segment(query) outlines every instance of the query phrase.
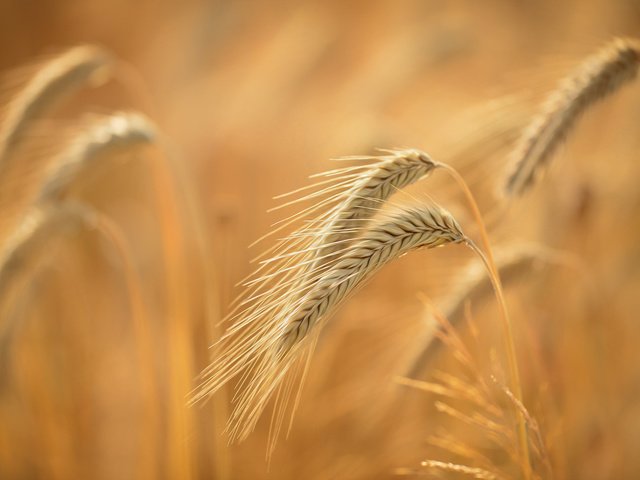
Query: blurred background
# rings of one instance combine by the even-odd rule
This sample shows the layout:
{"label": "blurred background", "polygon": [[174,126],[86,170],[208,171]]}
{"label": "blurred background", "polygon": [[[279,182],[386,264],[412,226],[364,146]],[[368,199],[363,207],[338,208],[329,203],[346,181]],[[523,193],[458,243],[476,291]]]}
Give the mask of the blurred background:
{"label": "blurred background", "polygon": [[[640,85],[633,84],[589,112],[556,157],[543,182],[504,212],[498,190],[508,168],[508,152],[547,94],[581,59],[615,36],[637,36],[640,29],[640,3],[636,0],[516,0],[284,1],[4,1],[0,2],[0,69],[6,73],[4,110],[18,87],[51,56],[79,44],[99,45],[119,60],[113,75],[98,86],[84,88],[56,103],[30,134],[21,158],[39,166],[71,140],[91,112],[142,111],[162,132],[156,143],[109,158],[96,172],[75,183],[71,196],[100,212],[118,228],[139,281],[133,297],[118,250],[92,231],[81,231],[45,245],[20,294],[3,297],[2,322],[12,327],[0,364],[0,478],[102,479],[373,478],[419,475],[466,478],[420,466],[427,458],[480,467],[504,478],[519,478],[506,447],[513,424],[498,413],[509,401],[494,398],[500,441],[495,440],[464,395],[482,378],[500,377],[498,310],[491,295],[468,304],[467,322],[455,323],[455,331],[473,359],[474,375],[446,341],[423,369],[410,368],[425,347],[432,323],[424,298],[441,309],[467,280],[466,268],[474,258],[462,247],[411,253],[383,270],[336,314],[320,340],[289,437],[279,444],[269,465],[265,461],[269,415],[245,443],[229,446],[224,432],[232,391],[222,392],[207,403],[189,409],[185,403],[209,357],[208,347],[221,334],[219,323],[240,291],[235,285],[253,270],[250,260],[275,241],[274,237],[251,249],[247,246],[296,209],[266,213],[277,204],[271,197],[310,184],[309,175],[337,167],[332,157],[376,154],[376,148],[412,147],[457,166],[480,201],[497,254],[518,245],[534,246],[539,255],[506,280],[527,409],[539,426],[541,438],[534,465],[538,478],[636,478],[640,473],[640,364],[638,360],[640,289],[639,161]],[[438,173],[396,200],[427,195],[449,208],[472,233],[474,227],[453,184]],[[450,401],[464,417],[450,413],[432,388],[397,380],[403,377],[460,388]],[[143,303],[147,323],[133,321],[131,297]],[[5,243],[13,227],[2,227]]]}

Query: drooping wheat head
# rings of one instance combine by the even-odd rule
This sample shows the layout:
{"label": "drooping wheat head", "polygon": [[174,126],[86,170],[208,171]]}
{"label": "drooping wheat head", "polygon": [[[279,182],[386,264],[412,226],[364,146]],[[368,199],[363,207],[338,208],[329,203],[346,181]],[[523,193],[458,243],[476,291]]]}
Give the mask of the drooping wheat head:
{"label": "drooping wheat head", "polygon": [[539,114],[524,133],[522,139],[514,152],[512,160],[513,166],[504,186],[504,193],[509,197],[519,196],[532,186],[538,176],[549,162],[557,147],[575,125],[580,116],[595,103],[613,93],[636,78],[640,64],[640,41],[633,39],[615,39],[593,55],[587,58],[578,68],[562,81],[557,89],[548,97]]}
{"label": "drooping wheat head", "polygon": [[[109,72],[112,62],[110,55],[98,47],[88,46],[81,46],[72,48],[58,55],[39,62],[25,72],[13,73],[15,86],[11,90],[12,94],[0,116],[0,205],[3,211],[0,221],[0,237],[6,237],[19,223],[20,216],[33,200],[34,191],[43,180],[46,169],[52,157],[51,150],[58,141],[60,134],[36,135],[44,118],[51,113],[60,102],[75,92],[105,78],[104,74]],[[42,145],[36,141],[42,137],[51,140]],[[59,128],[53,128],[52,132],[60,132]]]}
{"label": "drooping wheat head", "polygon": [[410,250],[421,247],[433,248],[448,243],[460,243],[466,239],[455,219],[446,211],[436,208],[421,209],[415,208],[408,208],[390,216],[387,221],[374,223],[357,241],[342,254],[329,271],[318,275],[313,287],[308,294],[296,301],[288,318],[287,327],[282,338],[284,351],[287,351],[304,338],[307,333],[328,311],[341,302],[354,287],[376,271],[388,261]]}
{"label": "drooping wheat head", "polygon": [[140,144],[149,144],[156,139],[156,130],[153,124],[141,114],[132,112],[121,112],[106,116],[92,117],[88,119],[85,127],[76,132],[69,143],[53,162],[38,195],[37,202],[50,202],[60,200],[76,179],[86,173],[94,170],[98,166],[94,163],[101,159],[101,155],[111,155],[131,149]]}
{"label": "drooping wheat head", "polygon": [[437,166],[427,154],[414,150],[400,151],[391,151],[383,157],[348,157],[349,160],[368,162],[366,164],[337,169],[317,176],[327,177],[318,183],[275,198],[281,198],[309,190],[313,191],[286,203],[278,208],[295,204],[308,200],[314,201],[312,205],[282,222],[268,235],[272,235],[295,221],[304,221],[303,226],[279,241],[258,258],[269,256],[244,283],[246,290],[236,301],[236,306],[227,317],[227,321],[233,321],[228,336],[247,324],[244,319],[273,316],[277,308],[290,298],[292,292],[299,296],[310,288],[318,274],[327,270],[339,251],[344,250],[350,241],[362,231],[366,223],[395,192],[429,174]]}
{"label": "drooping wheat head", "polygon": [[111,62],[111,58],[108,53],[95,46],[79,46],[71,49],[49,60],[41,67],[34,74],[11,100],[4,115],[0,129],[0,172],[4,167],[7,157],[27,131],[29,124],[62,98],[76,90],[92,82],[106,72]]}
{"label": "drooping wheat head", "polygon": [[[358,230],[359,234],[353,242],[339,251],[338,260],[306,274],[307,283],[297,284],[298,290],[289,291],[288,295],[272,298],[267,308],[252,311],[233,326],[219,347],[219,353],[209,368],[203,372],[204,382],[194,397],[195,401],[210,395],[231,379],[244,371],[229,428],[232,438],[242,439],[250,433],[274,392],[281,387],[284,378],[312,347],[321,327],[344,300],[384,265],[408,251],[420,248],[433,248],[441,245],[465,242],[466,238],[454,218],[447,212],[437,206],[409,207],[374,218],[369,226]],[[275,413],[275,438],[282,422],[283,412],[279,411]],[[287,397],[292,386],[285,383],[284,392],[279,392],[277,397]],[[282,408],[286,407],[288,400],[282,400]]]}

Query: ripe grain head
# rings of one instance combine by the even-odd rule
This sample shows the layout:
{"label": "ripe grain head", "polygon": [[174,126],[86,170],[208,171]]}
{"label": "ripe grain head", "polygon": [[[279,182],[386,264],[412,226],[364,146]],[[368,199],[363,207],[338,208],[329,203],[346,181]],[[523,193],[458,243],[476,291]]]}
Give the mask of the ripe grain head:
{"label": "ripe grain head", "polygon": [[[283,289],[283,294],[266,298],[261,308],[248,311],[248,316],[241,317],[219,346],[219,352],[211,365],[203,374],[203,383],[194,396],[194,401],[209,396],[234,377],[244,371],[229,426],[232,438],[244,439],[252,430],[274,392],[279,392],[276,408],[286,408],[292,387],[285,380],[290,372],[300,365],[312,350],[322,326],[343,302],[381,267],[409,251],[421,248],[432,248],[446,244],[465,242],[466,238],[454,218],[447,212],[436,206],[409,207],[374,218],[369,226],[361,228],[355,241],[341,250],[337,261],[309,273],[304,284],[292,282],[293,290]],[[278,432],[284,416],[282,412],[278,410],[274,429]]]}
{"label": "ripe grain head", "polygon": [[520,196],[535,183],[536,178],[548,163],[558,146],[575,125],[579,117],[595,103],[613,93],[636,78],[640,64],[640,41],[633,39],[615,39],[593,55],[587,58],[578,68],[562,81],[557,89],[548,97],[539,114],[524,133],[514,152],[512,160],[513,168],[508,177],[504,186],[504,192],[508,197]]}

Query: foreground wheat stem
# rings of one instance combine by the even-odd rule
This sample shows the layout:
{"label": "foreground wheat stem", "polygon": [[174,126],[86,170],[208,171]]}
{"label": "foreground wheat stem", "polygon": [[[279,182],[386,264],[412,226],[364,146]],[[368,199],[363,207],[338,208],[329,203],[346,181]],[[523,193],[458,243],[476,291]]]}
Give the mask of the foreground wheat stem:
{"label": "foreground wheat stem", "polygon": [[[453,179],[457,182],[465,196],[479,229],[480,238],[484,248],[485,253],[476,245],[468,240],[467,245],[481,258],[487,269],[496,295],[501,313],[504,339],[505,343],[511,388],[517,400],[522,402],[522,391],[517,361],[512,325],[504,297],[501,281],[495,263],[486,228],[476,201],[466,182],[454,168],[445,164],[437,165],[450,174]],[[516,416],[518,424],[518,436],[519,446],[525,478],[530,479],[532,475],[526,428],[526,420],[520,411],[516,410]]]}
{"label": "foreground wheat stem", "polygon": [[[511,387],[515,397],[518,401],[522,402],[522,392],[515,352],[511,322],[510,321],[507,308],[499,278],[491,273],[492,267],[488,258],[477,245],[470,241],[466,244],[481,258],[487,269],[497,298],[503,321],[504,338],[505,342]],[[518,440],[524,474],[526,479],[530,479],[532,475],[526,425],[526,420],[520,410],[515,409],[518,426]]]}

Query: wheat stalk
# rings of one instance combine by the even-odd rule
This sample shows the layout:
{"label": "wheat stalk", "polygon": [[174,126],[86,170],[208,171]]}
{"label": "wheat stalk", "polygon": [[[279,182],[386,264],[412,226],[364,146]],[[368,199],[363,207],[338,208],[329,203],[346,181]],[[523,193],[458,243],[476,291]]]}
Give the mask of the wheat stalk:
{"label": "wheat stalk", "polygon": [[537,176],[549,162],[557,147],[575,125],[579,117],[596,102],[615,92],[621,87],[636,78],[640,61],[640,41],[633,39],[615,39],[593,55],[587,58],[582,65],[562,81],[558,88],[549,96],[540,113],[525,132],[513,155],[512,162],[514,166],[504,186],[505,195],[512,197],[523,194],[535,181]]}

